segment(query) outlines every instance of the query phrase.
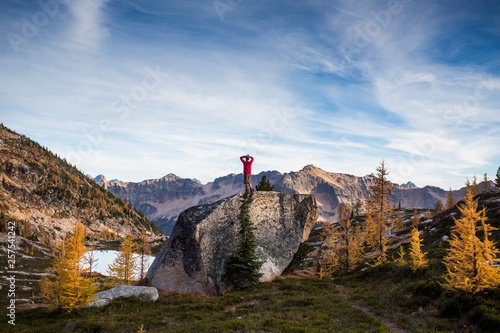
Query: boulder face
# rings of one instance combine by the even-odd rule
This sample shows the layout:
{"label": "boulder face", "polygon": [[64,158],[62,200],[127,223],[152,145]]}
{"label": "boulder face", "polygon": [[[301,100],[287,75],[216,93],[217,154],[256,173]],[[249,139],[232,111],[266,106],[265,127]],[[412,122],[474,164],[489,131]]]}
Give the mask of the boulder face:
{"label": "boulder face", "polygon": [[[180,214],[171,236],[158,255],[148,271],[147,276],[150,286],[168,291],[189,292],[217,295],[221,293],[220,279],[227,259],[232,253],[238,243],[237,233],[240,228],[239,215],[243,195],[238,194],[210,204],[197,206],[187,209]],[[260,271],[263,275],[261,281],[270,281],[281,274],[291,261],[301,242],[306,240],[319,215],[317,203],[313,195],[293,194],[284,194],[277,192],[263,192],[255,191],[251,196],[251,202],[249,208],[249,216],[255,228],[254,232],[256,239],[256,254],[263,263]]]}
{"label": "boulder face", "polygon": [[121,297],[128,297],[135,296],[145,301],[151,301],[153,302],[157,300],[159,296],[157,289],[151,287],[135,286],[122,285],[103,291],[96,293],[93,297],[92,301],[85,305],[85,307],[100,307],[105,306],[109,304],[114,300]]}

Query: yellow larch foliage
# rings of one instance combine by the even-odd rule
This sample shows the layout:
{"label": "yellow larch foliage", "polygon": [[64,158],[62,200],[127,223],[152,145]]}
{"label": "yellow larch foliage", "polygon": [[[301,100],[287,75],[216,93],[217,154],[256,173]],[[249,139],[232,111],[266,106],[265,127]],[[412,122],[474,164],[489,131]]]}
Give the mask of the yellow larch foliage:
{"label": "yellow larch foliage", "polygon": [[[491,235],[491,231],[497,229],[487,224],[486,209],[478,210],[478,200],[474,200],[472,191],[467,191],[464,201],[459,207],[461,218],[455,219],[455,224],[452,230],[450,240],[450,249],[444,259],[448,274],[445,277],[445,287],[450,290],[455,290],[470,293],[475,293],[488,288],[494,288],[500,285],[500,269],[493,268],[493,259],[498,251],[489,238]],[[478,231],[482,237],[482,241],[477,235]]]}
{"label": "yellow larch foliage", "polygon": [[425,257],[425,253],[421,252],[421,242],[418,230],[416,227],[411,230],[410,255],[410,264],[413,271],[424,268],[428,266],[428,261]]}
{"label": "yellow larch foliage", "polygon": [[419,214],[418,214],[416,209],[414,209],[414,212],[412,220],[412,226],[414,227],[416,226],[420,223],[420,219]]}
{"label": "yellow larch foliage", "polygon": [[398,253],[397,253],[399,257],[395,261],[398,266],[404,266],[405,264],[405,260],[404,258],[405,252],[402,245],[400,245],[399,248]]}
{"label": "yellow larch foliage", "polygon": [[339,221],[339,230],[335,250],[339,259],[339,268],[343,271],[352,271],[357,265],[361,259],[362,249],[362,242],[361,229],[359,227],[354,227],[350,218],[351,211],[348,204],[340,204],[338,209]]}
{"label": "yellow larch foliage", "polygon": [[323,222],[323,228],[321,232],[321,236],[323,240],[323,246],[320,247],[319,270],[320,279],[338,269],[339,263],[339,259],[337,255],[335,250],[337,245],[338,237],[338,231],[334,224],[330,220]]}
{"label": "yellow larch foliage", "polygon": [[402,221],[401,212],[402,211],[398,210],[396,218],[395,227],[396,227],[396,231],[400,231],[404,228],[403,225]]}
{"label": "yellow larch foliage", "polygon": [[136,244],[133,243],[133,234],[128,234],[121,245],[120,250],[117,257],[112,264],[108,267],[108,274],[117,278],[123,281],[128,285],[129,285],[135,280],[137,268],[137,260],[134,256],[134,252],[137,249]]}
{"label": "yellow larch foliage", "polygon": [[[393,212],[390,205],[389,197],[392,193],[394,186],[387,178],[389,173],[385,167],[385,163],[383,160],[378,168],[376,169],[377,173],[373,178],[374,182],[369,191],[369,196],[365,200],[365,204],[367,215],[366,228],[367,238],[370,244],[377,252],[376,259],[376,263],[380,263],[385,262],[386,258],[387,244],[387,232]],[[373,226],[369,226],[371,222],[373,222]],[[369,216],[372,221],[369,221]]]}
{"label": "yellow larch foliage", "polygon": [[447,196],[446,207],[446,209],[450,209],[453,208],[456,203],[456,202],[453,196],[451,188],[450,188]]}
{"label": "yellow larch foliage", "polygon": [[72,234],[66,236],[56,250],[54,264],[52,269],[56,276],[55,281],[51,281],[47,278],[43,279],[41,283],[42,297],[47,298],[52,305],[58,306],[67,311],[71,311],[87,303],[97,290],[97,286],[94,283],[93,279],[85,276],[88,270],[85,266],[84,257],[87,252],[85,244],[86,229],[81,223],[75,226]]}

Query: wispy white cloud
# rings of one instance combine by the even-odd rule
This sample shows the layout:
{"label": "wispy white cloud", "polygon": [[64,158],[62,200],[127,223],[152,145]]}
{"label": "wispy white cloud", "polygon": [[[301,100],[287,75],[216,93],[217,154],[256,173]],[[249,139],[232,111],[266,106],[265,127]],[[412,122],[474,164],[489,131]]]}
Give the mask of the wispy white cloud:
{"label": "wispy white cloud", "polygon": [[69,31],[71,35],[69,37],[75,42],[83,48],[96,48],[103,40],[109,34],[108,30],[104,25],[105,7],[108,0],[81,0],[77,1],[69,1],[68,6],[69,10],[73,16],[73,20]]}

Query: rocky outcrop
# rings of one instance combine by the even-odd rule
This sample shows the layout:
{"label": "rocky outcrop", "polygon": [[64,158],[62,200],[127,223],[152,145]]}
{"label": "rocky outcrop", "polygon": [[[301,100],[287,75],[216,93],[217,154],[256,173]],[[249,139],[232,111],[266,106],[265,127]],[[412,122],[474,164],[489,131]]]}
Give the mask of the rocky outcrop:
{"label": "rocky outcrop", "polygon": [[[210,204],[197,206],[186,210],[180,214],[171,236],[158,255],[148,271],[147,276],[150,285],[167,291],[190,292],[218,295],[221,289],[220,279],[223,272],[225,262],[236,246],[238,241],[236,235],[240,227],[239,216],[241,204],[241,193]],[[318,217],[318,207],[313,195],[285,194],[274,192],[253,192],[248,214],[256,229],[254,231],[257,245],[256,254],[263,263],[260,271],[263,275],[260,281],[269,281],[280,275],[291,261],[301,242],[305,241]]]}
{"label": "rocky outcrop", "polygon": [[[170,235],[177,218],[182,211],[192,206],[211,203],[244,191],[243,180],[243,174],[232,174],[218,178],[204,185],[197,180],[181,178],[170,174],[162,178],[154,180],[148,180],[138,183],[119,183],[111,181],[99,183],[109,191],[131,203],[136,208],[140,210],[160,228],[165,234]],[[318,202],[321,219],[337,220],[336,214],[339,203],[347,203],[353,206],[358,201],[362,202],[368,194],[368,190],[372,184],[372,179],[368,176],[360,177],[352,175],[328,172],[309,164],[298,172],[282,173],[275,171],[262,172],[252,176],[252,183],[257,183],[265,174],[278,192],[294,194],[313,194]],[[410,182],[401,186],[396,186],[394,194],[391,198],[392,203],[399,204],[404,208],[433,208],[437,200],[446,201],[447,192],[441,189],[429,186],[421,188],[413,188],[414,184]],[[462,191],[454,191],[454,199],[462,199]]]}
{"label": "rocky outcrop", "polygon": [[85,305],[85,307],[101,307],[105,306],[109,304],[114,300],[121,297],[130,297],[134,296],[144,301],[151,301],[153,302],[157,300],[159,296],[157,288],[152,287],[136,286],[121,285],[116,287],[103,291],[96,293],[93,297],[94,300]]}

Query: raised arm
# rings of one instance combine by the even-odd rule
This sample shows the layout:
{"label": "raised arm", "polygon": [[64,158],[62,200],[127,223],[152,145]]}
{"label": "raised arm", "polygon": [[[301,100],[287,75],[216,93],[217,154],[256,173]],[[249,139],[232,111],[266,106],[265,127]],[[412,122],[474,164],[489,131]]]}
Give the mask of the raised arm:
{"label": "raised arm", "polygon": [[252,156],[249,156],[250,159],[249,162],[252,163],[254,159]]}
{"label": "raised arm", "polygon": [[246,155],[240,157],[241,162],[245,163],[247,161],[245,159]]}

